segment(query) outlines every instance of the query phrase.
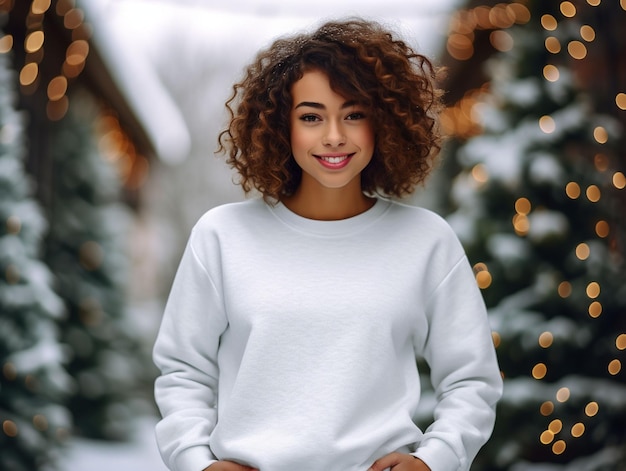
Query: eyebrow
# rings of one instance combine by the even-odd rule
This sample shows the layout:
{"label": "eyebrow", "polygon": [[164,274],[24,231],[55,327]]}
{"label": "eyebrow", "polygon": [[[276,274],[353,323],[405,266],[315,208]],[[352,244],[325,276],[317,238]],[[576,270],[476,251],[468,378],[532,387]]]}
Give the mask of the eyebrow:
{"label": "eyebrow", "polygon": [[[298,104],[293,108],[296,109],[302,107],[309,107],[317,109],[326,109],[325,105],[320,103],[304,101]],[[350,108],[348,107],[354,106],[358,104],[356,100],[349,100],[351,101],[346,101],[341,107],[341,109]]]}

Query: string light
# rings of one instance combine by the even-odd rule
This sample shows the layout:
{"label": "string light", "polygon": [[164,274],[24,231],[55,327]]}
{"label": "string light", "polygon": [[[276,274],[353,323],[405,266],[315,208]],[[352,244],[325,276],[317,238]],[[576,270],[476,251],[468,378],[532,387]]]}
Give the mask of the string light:
{"label": "string light", "polygon": [[566,281],[562,281],[558,286],[557,291],[560,297],[565,298],[566,298],[570,296],[572,292],[572,288],[571,283],[570,283]]}
{"label": "string light", "polygon": [[615,100],[617,107],[622,110],[626,110],[626,93],[621,92],[616,95]]}
{"label": "string light", "polygon": [[616,339],[616,348],[619,350],[625,350],[626,348],[626,334],[620,334]]}
{"label": "string light", "polygon": [[558,38],[557,38],[553,36],[548,36],[545,40],[544,44],[547,51],[553,54],[558,54],[561,50],[561,44]]}
{"label": "string light", "polygon": [[569,400],[570,394],[570,390],[566,387],[562,387],[564,388],[561,388],[557,391],[556,396],[557,401],[563,403]]}
{"label": "string light", "polygon": [[602,313],[602,305],[599,301],[594,301],[589,305],[588,312],[589,316],[593,318],[598,318]]}
{"label": "string light", "polygon": [[621,190],[625,188],[626,186],[626,176],[621,172],[615,172],[612,179],[614,187]]}
{"label": "string light", "polygon": [[557,29],[558,23],[555,17],[549,14],[545,14],[541,17],[540,21],[543,28],[548,31],[553,31]]}
{"label": "string light", "polygon": [[584,59],[587,55],[587,49],[585,45],[579,41],[575,40],[568,43],[568,52],[572,58],[579,60]]}
{"label": "string light", "polygon": [[594,129],[593,134],[594,138],[597,142],[601,144],[605,144],[608,140],[608,133],[604,127],[600,126],[599,126],[595,128]]}
{"label": "string light", "polygon": [[585,414],[589,417],[593,417],[597,414],[599,410],[599,406],[597,402],[593,401],[587,404],[585,408]]}
{"label": "string light", "polygon": [[555,455],[559,455],[565,452],[566,446],[566,442],[563,440],[558,440],[554,444],[553,443],[552,450]]}
{"label": "string light", "polygon": [[587,25],[583,25],[580,29],[580,34],[582,39],[588,42],[591,42],[595,40],[596,35],[595,31],[591,26]]}
{"label": "string light", "polygon": [[581,437],[584,434],[585,430],[585,426],[583,423],[579,422],[575,424],[574,424],[571,429],[571,433],[572,437],[577,438]]}
{"label": "string light", "polygon": [[616,359],[615,359],[610,362],[608,366],[608,373],[614,376],[618,374],[621,370],[621,364],[620,360]]}
{"label": "string light", "polygon": [[486,289],[491,285],[492,281],[492,277],[488,270],[487,264],[482,263],[476,263],[473,268],[475,275],[476,281],[480,289]]}
{"label": "string light", "polygon": [[551,415],[554,411],[554,403],[551,401],[544,401],[540,407],[540,411],[541,415],[546,416],[547,416]]}
{"label": "string light", "polygon": [[538,341],[539,345],[543,348],[549,348],[553,343],[554,338],[552,333],[547,331],[540,334]]}
{"label": "string light", "polygon": [[588,200],[593,203],[597,203],[601,198],[601,192],[600,188],[596,185],[590,185],[586,190],[586,195]]}
{"label": "string light", "polygon": [[545,115],[539,118],[539,126],[542,131],[547,134],[550,134],[554,132],[556,128],[556,124],[554,120],[551,116]]}
{"label": "string light", "polygon": [[560,73],[557,67],[553,65],[549,64],[544,67],[543,72],[544,78],[551,82],[557,82],[560,76]]}
{"label": "string light", "polygon": [[599,296],[600,292],[600,284],[594,281],[589,283],[586,288],[586,293],[588,297],[592,299],[596,299]]}
{"label": "string light", "polygon": [[587,243],[581,243],[579,244],[578,244],[575,250],[576,257],[580,260],[585,260],[589,257],[590,253],[590,249]]}
{"label": "string light", "polygon": [[566,186],[565,190],[568,197],[572,199],[576,199],[580,197],[581,193],[581,189],[579,184],[575,182],[569,182]]}
{"label": "string light", "polygon": [[560,10],[563,15],[564,16],[570,18],[575,16],[576,14],[576,8],[573,3],[569,1],[565,1],[560,4]]}
{"label": "string light", "polygon": [[546,376],[547,372],[547,366],[543,363],[537,363],[533,368],[531,373],[533,377],[534,378],[538,380],[542,379]]}

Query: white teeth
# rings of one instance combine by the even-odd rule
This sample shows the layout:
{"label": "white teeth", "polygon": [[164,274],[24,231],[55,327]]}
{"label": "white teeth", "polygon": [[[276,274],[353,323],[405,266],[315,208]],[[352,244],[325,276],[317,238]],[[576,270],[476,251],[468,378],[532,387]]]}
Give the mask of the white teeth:
{"label": "white teeth", "polygon": [[321,159],[332,164],[336,164],[341,162],[347,159],[347,156],[330,157],[326,157],[322,156]]}

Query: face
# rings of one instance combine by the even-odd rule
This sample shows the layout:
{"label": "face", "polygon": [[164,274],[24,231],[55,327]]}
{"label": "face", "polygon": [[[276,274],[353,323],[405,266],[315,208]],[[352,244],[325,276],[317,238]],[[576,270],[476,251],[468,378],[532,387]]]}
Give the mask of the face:
{"label": "face", "polygon": [[291,90],[293,102],[290,118],[291,144],[293,156],[302,170],[302,186],[307,188],[326,189],[348,189],[361,192],[360,174],[371,160],[375,146],[374,134],[368,110],[362,104],[346,99],[332,90],[327,75],[320,71],[313,70],[305,73],[301,79],[294,83]]}

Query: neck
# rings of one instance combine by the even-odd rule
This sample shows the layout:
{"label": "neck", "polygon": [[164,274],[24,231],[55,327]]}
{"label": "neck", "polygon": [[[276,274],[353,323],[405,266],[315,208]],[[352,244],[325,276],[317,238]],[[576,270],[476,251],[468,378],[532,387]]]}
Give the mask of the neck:
{"label": "neck", "polygon": [[361,190],[360,183],[337,189],[333,188],[315,187],[309,186],[304,179],[293,195],[282,199],[283,204],[294,213],[306,218],[316,220],[339,220],[353,217],[366,211],[373,206],[375,199],[364,195]]}

